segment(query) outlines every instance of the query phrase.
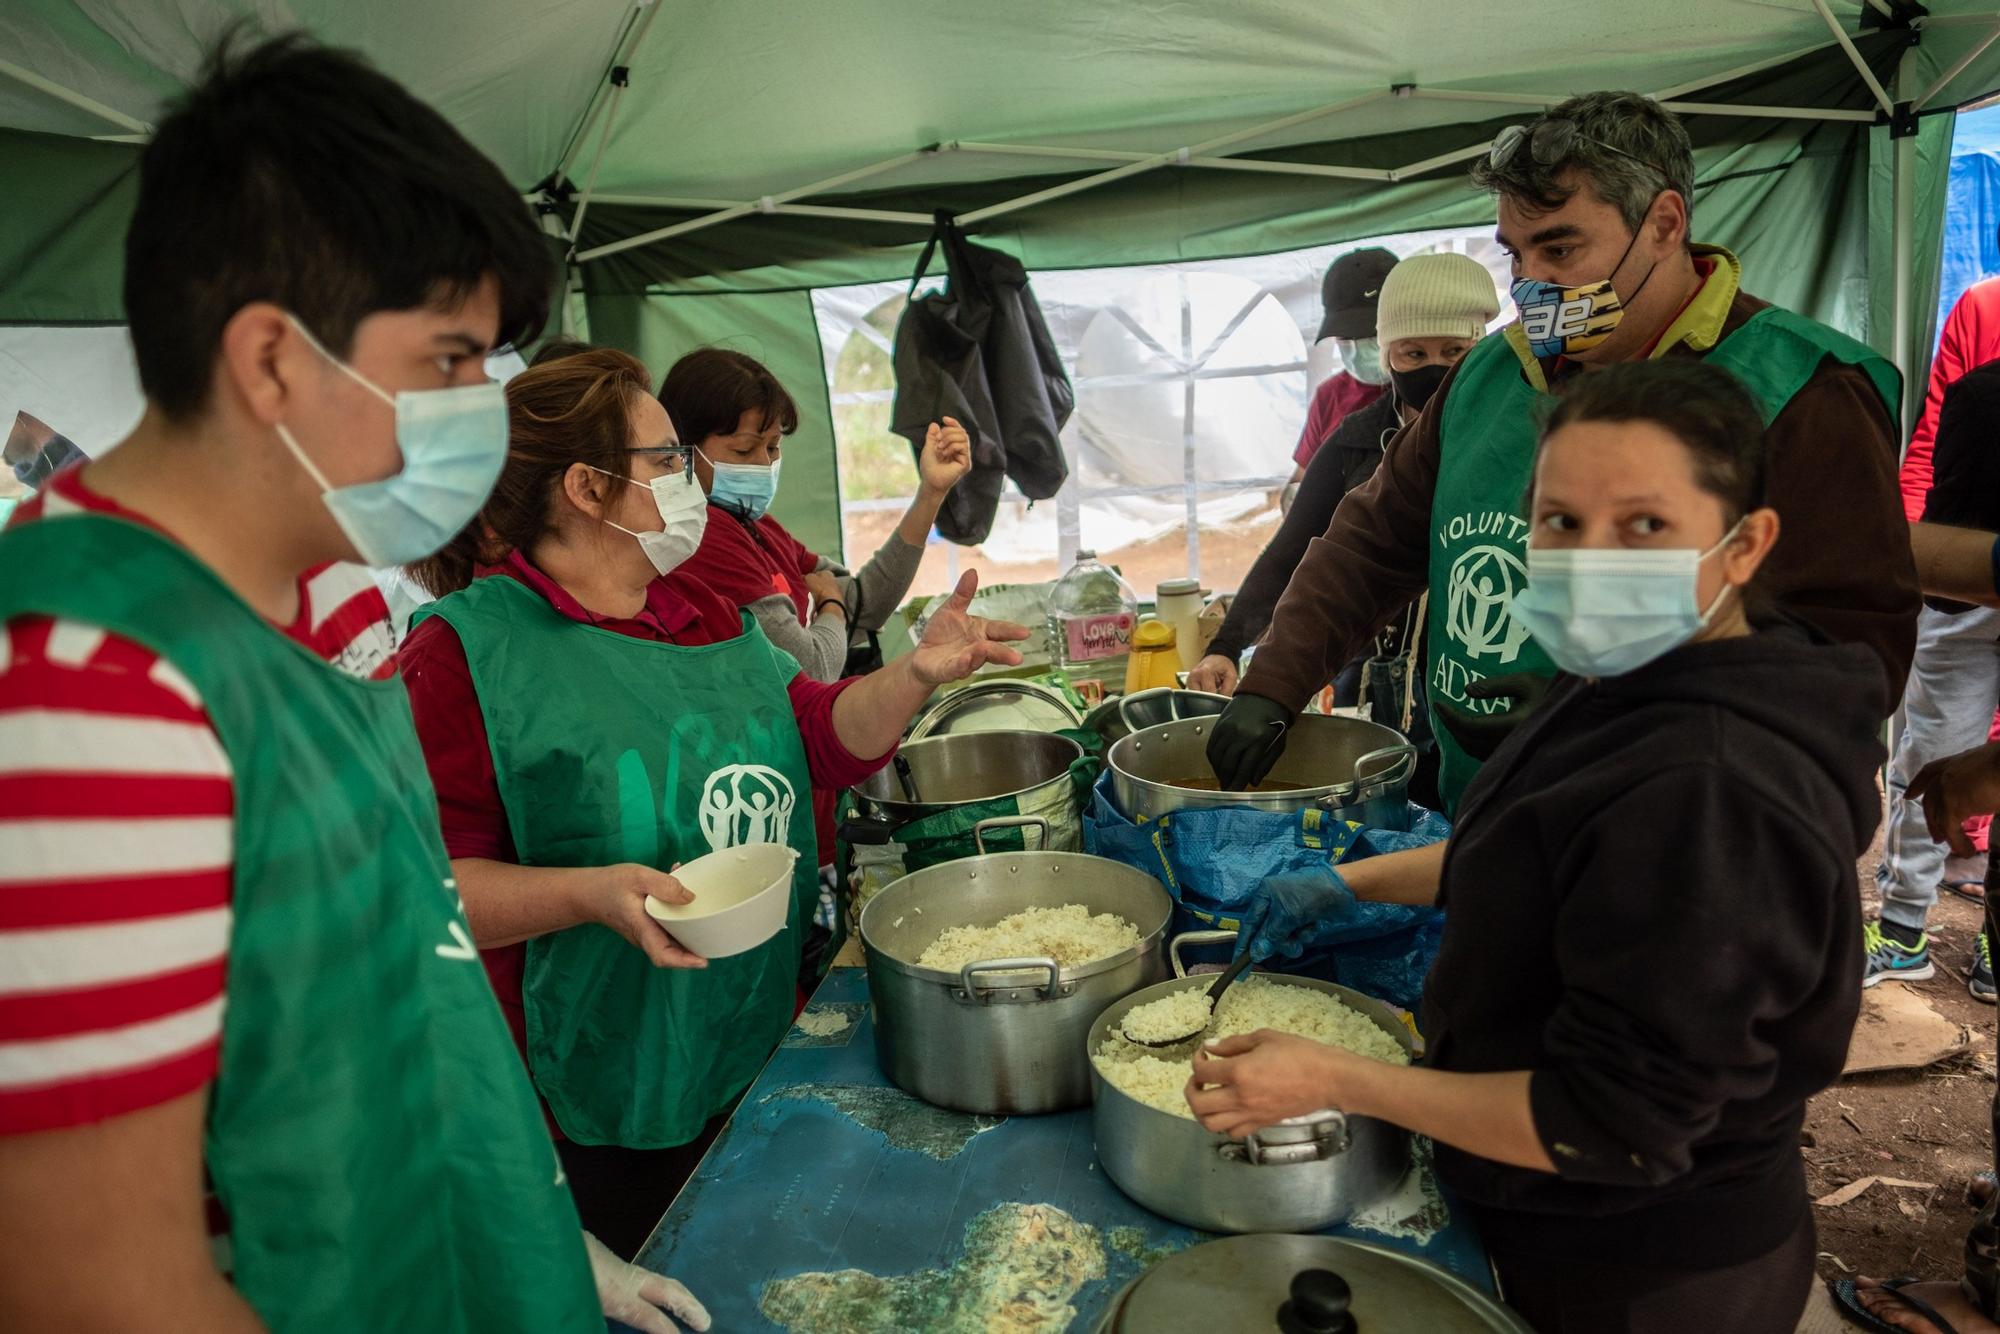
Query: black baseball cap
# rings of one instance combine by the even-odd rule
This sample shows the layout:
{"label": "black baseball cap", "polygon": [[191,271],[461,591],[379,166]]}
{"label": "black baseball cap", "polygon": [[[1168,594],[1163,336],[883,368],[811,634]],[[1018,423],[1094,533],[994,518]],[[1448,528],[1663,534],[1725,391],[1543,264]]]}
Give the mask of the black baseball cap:
{"label": "black baseball cap", "polygon": [[1353,251],[1341,256],[1329,266],[1322,283],[1323,319],[1315,341],[1331,338],[1359,340],[1375,336],[1377,300],[1385,278],[1399,260],[1389,249],[1371,247]]}

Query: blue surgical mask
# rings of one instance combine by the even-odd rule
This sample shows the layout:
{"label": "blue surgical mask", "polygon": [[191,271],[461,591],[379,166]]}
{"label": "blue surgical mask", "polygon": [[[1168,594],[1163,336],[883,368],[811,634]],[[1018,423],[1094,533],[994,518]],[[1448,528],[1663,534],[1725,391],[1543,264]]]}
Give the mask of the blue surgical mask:
{"label": "blue surgical mask", "polygon": [[1740,524],[1706,552],[1692,549],[1528,549],[1528,586],[1513,598],[1509,612],[1565,673],[1595,678],[1619,676],[1634,671],[1689,641],[1709,623],[1731,591],[1727,585],[1705,611],[1696,604],[1696,582],[1700,565],[1734,538]]}
{"label": "blue surgical mask", "polygon": [[1359,382],[1368,385],[1382,385],[1388,382],[1388,372],[1382,362],[1379,342],[1374,338],[1359,340],[1336,340],[1343,367],[1349,375]]}
{"label": "blue surgical mask", "polygon": [[332,486],[282,422],[275,427],[279,437],[319,488],[323,502],[364,563],[378,567],[403,565],[425,557],[445,546],[479,512],[503,469],[508,453],[507,410],[503,387],[493,383],[389,394],[326,350],[295,316],[286,318],[320,354],[395,410],[395,438],[402,456],[402,469],[385,479],[339,487]]}
{"label": "blue surgical mask", "polygon": [[761,518],[768,510],[777,489],[780,463],[776,460],[769,466],[722,463],[710,459],[704,452],[700,456],[711,465],[713,481],[708,493],[709,500],[743,511],[753,520]]}

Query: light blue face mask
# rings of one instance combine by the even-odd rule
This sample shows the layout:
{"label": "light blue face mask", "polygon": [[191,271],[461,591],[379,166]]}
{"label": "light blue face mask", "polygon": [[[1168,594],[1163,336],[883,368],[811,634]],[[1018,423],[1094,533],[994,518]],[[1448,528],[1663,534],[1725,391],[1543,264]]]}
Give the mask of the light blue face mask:
{"label": "light blue face mask", "polygon": [[281,422],[276,433],[321,490],[321,499],[364,563],[378,567],[403,565],[432,554],[450,542],[479,511],[504,467],[508,451],[507,410],[503,387],[496,383],[389,394],[326,350],[295,316],[286,318],[320,354],[395,410],[395,437],[402,456],[402,469],[385,479],[339,487],[332,486]]}
{"label": "light blue face mask", "polygon": [[716,462],[697,449],[697,452],[712,468],[713,480],[708,492],[708,500],[744,511],[753,520],[759,519],[767,512],[777,489],[781,459],[767,466]]}
{"label": "light blue face mask", "polygon": [[1336,343],[1343,367],[1358,382],[1369,385],[1386,384],[1390,375],[1383,364],[1378,340],[1370,338],[1359,340],[1337,339]]}
{"label": "light blue face mask", "polygon": [[1700,564],[1729,543],[1741,522],[1709,550],[1528,549],[1528,584],[1511,602],[1510,612],[1564,672],[1592,678],[1613,677],[1634,671],[1689,641],[1709,623],[1731,591],[1727,585],[1705,611],[1696,604],[1696,582]]}

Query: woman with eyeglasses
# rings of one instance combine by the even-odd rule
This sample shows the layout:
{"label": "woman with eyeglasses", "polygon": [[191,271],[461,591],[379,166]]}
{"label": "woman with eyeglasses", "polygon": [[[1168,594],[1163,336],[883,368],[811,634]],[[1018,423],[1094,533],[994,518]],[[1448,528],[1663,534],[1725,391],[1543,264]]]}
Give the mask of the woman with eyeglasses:
{"label": "woman with eyeglasses", "polygon": [[[419,610],[399,657],[469,925],[558,1137],[565,1169],[584,1223],[619,1254],[633,1254],[792,1020],[803,933],[817,900],[817,861],[806,796],[812,785],[852,786],[880,767],[931,690],[988,662],[1019,662],[1005,642],[1028,632],[968,616],[971,576],[913,653],[868,677],[827,684],[809,678],[736,607],[686,570],[711,513],[687,451],[636,359],[597,347],[538,364],[508,382],[509,458],[482,512],[446,549],[409,572],[439,599]],[[644,909],[647,895],[672,904],[691,900],[671,871],[683,861],[747,842],[784,842],[798,852],[787,929],[753,951],[709,963],[684,948]]]}

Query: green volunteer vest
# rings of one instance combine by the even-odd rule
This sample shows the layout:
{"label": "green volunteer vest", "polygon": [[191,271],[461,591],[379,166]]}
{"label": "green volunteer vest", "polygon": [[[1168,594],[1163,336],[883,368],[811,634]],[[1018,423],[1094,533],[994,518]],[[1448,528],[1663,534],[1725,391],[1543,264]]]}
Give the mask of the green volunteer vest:
{"label": "green volunteer vest", "polygon": [[[1440,422],[1440,467],[1433,500],[1430,556],[1427,671],[1441,764],[1440,788],[1448,812],[1454,808],[1479,763],[1460,749],[1438,714],[1435,701],[1448,700],[1475,713],[1499,706],[1467,697],[1467,686],[1486,677],[1524,673],[1551,676],[1556,668],[1509,612],[1512,597],[1526,582],[1527,523],[1524,503],[1531,478],[1539,400],[1549,397],[1527,382],[1519,356],[1502,331],[1483,339],[1460,364]],[[1759,398],[1767,427],[1828,357],[1864,369],[1893,414],[1901,390],[1897,370],[1871,349],[1829,328],[1784,310],[1767,307],[1708,351],[1704,360],[1734,373]]]}
{"label": "green volunteer vest", "polygon": [[798,669],[745,615],[743,634],[727,642],[690,647],[633,638],[563,617],[538,593],[511,577],[495,575],[420,609],[416,617],[441,616],[457,631],[470,665],[517,857],[522,865],[592,867],[632,861],[666,870],[714,850],[751,842],[785,842],[799,852],[788,928],[763,946],[697,970],[660,969],[610,928],[583,924],[528,941],[524,986],[529,1070],[564,1133],[578,1143],[659,1149],[688,1143],[753,1080],[791,1023],[803,934],[817,903],[817,855],[806,754],[786,688]]}
{"label": "green volunteer vest", "polygon": [[234,770],[234,877],[221,1069],[211,1091],[204,1153],[215,1190],[230,1217],[234,1284],[273,1331],[345,1334],[360,1330],[579,1332],[604,1329],[575,1210],[466,925],[437,828],[436,808],[401,681],[363,682],[344,675],[271,627],[184,549],[133,523],[92,515],[51,518],[0,535],[0,620],[32,613],[97,625],[154,650],[196,686]]}

